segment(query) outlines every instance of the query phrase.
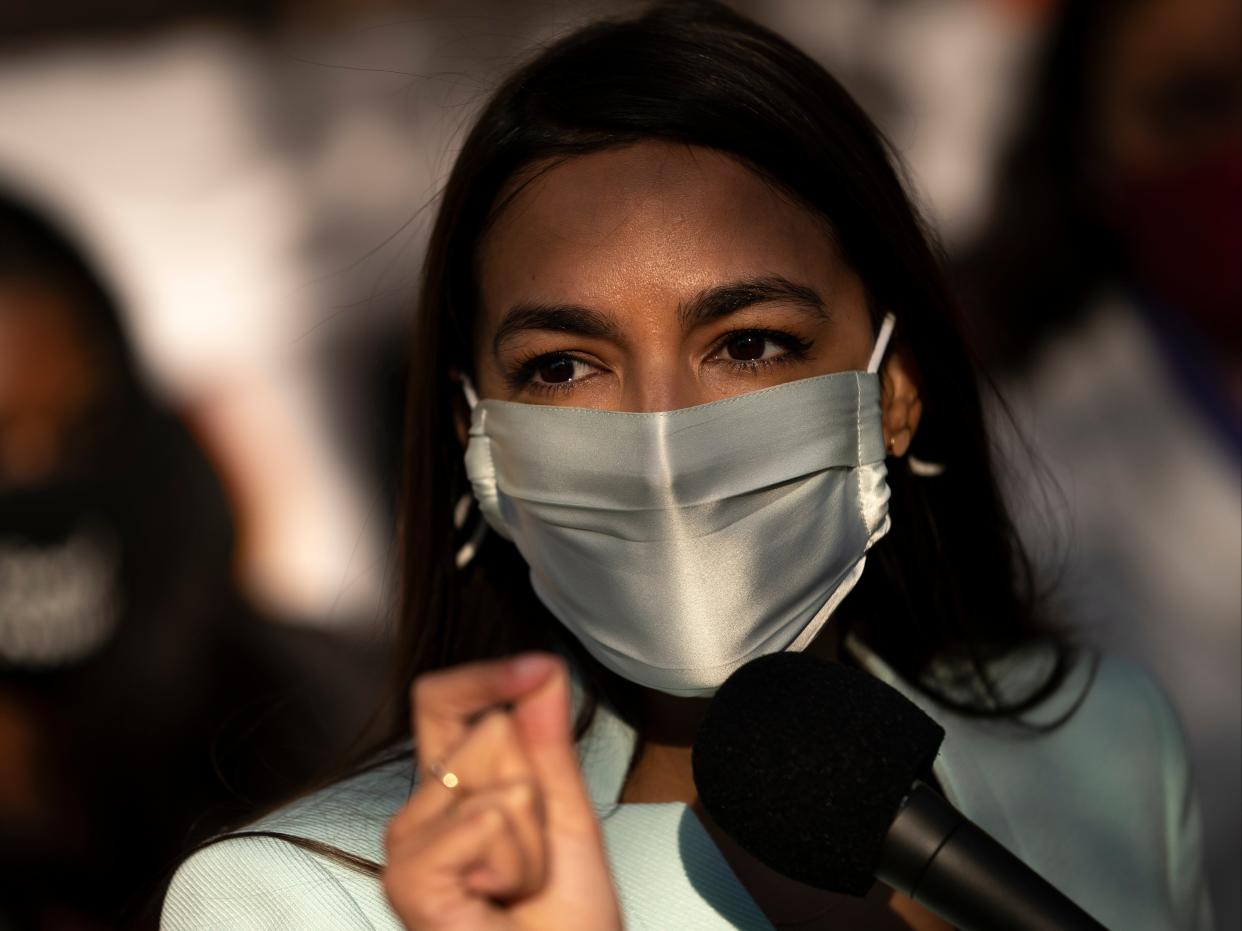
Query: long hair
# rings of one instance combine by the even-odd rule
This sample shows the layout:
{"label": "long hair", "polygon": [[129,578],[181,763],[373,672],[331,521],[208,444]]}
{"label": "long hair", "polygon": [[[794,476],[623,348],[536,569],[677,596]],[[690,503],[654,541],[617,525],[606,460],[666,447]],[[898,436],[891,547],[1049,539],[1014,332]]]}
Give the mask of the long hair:
{"label": "long hair", "polygon": [[[588,684],[587,696],[625,703],[627,687],[578,648],[531,592],[525,564],[513,545],[490,537],[467,570],[457,570],[454,557],[462,538],[453,521],[454,502],[469,491],[454,415],[457,371],[469,373],[478,303],[478,246],[521,172],[580,155],[650,139],[706,147],[730,155],[826,221],[842,254],[863,282],[873,315],[893,311],[901,339],[917,360],[925,413],[911,453],[947,466],[938,478],[917,477],[902,459],[890,472],[892,531],[873,548],[868,569],[833,621],[850,628],[910,682],[920,683],[933,659],[953,657],[974,666],[980,688],[974,698],[936,697],[963,712],[1015,716],[1055,689],[1064,670],[1067,651],[1037,613],[1031,574],[997,488],[974,368],[962,335],[962,324],[928,237],[901,183],[892,154],[867,116],[823,68],[782,38],[713,1],[659,5],[636,18],[588,25],[549,47],[500,86],[470,131],[447,183],[425,261],[421,299],[411,345],[403,503],[400,522],[402,595],[393,690],[394,708],[404,710],[410,682],[420,673],[466,661],[559,644],[573,652]],[[987,660],[1037,640],[1056,643],[1061,661],[1045,685],[1015,705],[1000,702],[987,686]],[[409,720],[398,712],[396,726],[403,732]]]}

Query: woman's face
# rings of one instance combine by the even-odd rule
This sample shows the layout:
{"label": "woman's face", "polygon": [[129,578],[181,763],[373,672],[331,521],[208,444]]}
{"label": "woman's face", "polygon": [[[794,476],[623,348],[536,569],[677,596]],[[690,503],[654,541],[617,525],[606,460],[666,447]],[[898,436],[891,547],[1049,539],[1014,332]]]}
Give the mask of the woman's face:
{"label": "woman's face", "polygon": [[824,223],[732,158],[711,150],[655,141],[568,159],[535,176],[503,210],[483,242],[480,257],[481,308],[474,359],[479,396],[529,403],[646,412],[683,408],[806,377],[865,368],[875,339],[860,279],[842,260]]}
{"label": "woman's face", "polygon": [[114,379],[104,351],[92,341],[83,324],[77,296],[48,282],[12,278],[0,281],[0,491],[38,485],[69,471],[80,471],[92,458],[98,416],[109,401]]}
{"label": "woman's face", "polygon": [[1242,7],[1234,0],[1150,0],[1127,7],[1098,53],[1100,65],[1094,93],[1102,179],[1165,171],[1196,162],[1206,154],[1237,139],[1242,115]]}

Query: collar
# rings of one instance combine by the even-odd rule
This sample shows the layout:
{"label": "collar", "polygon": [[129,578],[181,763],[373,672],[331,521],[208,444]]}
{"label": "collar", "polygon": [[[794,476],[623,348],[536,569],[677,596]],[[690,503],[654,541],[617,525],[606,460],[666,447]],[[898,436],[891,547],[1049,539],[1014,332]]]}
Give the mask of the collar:
{"label": "collar", "polygon": [[[845,647],[868,673],[894,688],[940,724],[947,734],[932,769],[948,801],[1011,849],[1018,840],[1000,798],[1001,787],[994,785],[976,759],[975,744],[1008,725],[965,717],[948,710],[896,673],[887,663],[852,634],[845,640]],[[597,813],[605,817],[621,807],[619,799],[637,740],[635,730],[602,703],[589,730],[577,746],[584,781]],[[1047,655],[1027,653],[997,667],[997,674],[1009,687],[1020,688],[1044,671]],[[1060,696],[1053,696],[1040,713],[1059,714]],[[574,706],[576,711],[582,696],[575,680]],[[939,669],[946,679],[951,680],[948,669]]]}
{"label": "collar", "polygon": [[[615,884],[628,928],[771,929],[771,925],[734,873],[692,810],[683,803],[622,804],[618,801],[636,742],[636,733],[610,709],[601,705],[589,730],[577,747],[585,784],[599,816]],[[996,783],[983,762],[999,737],[1006,752],[1012,749],[1013,724],[969,718],[950,712],[903,678],[857,638],[849,637],[845,647],[867,672],[899,691],[945,728],[946,736],[932,769],[949,802],[1005,846],[1022,857],[1023,847],[1003,802],[1014,791]],[[1006,688],[1021,687],[1046,670],[1047,654],[1025,651],[996,667],[996,675]],[[1058,714],[1082,681],[1052,697],[1039,711]],[[949,687],[963,678],[944,664],[932,671],[938,688]],[[575,681],[575,709],[582,697]]]}

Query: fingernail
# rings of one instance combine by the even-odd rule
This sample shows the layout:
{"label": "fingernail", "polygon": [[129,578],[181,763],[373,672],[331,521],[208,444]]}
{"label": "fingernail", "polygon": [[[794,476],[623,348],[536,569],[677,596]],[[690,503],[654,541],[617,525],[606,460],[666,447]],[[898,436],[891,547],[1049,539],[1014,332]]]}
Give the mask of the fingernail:
{"label": "fingernail", "polygon": [[513,659],[511,667],[512,672],[518,679],[531,680],[539,678],[549,673],[555,665],[554,659],[546,653],[531,652],[519,655]]}

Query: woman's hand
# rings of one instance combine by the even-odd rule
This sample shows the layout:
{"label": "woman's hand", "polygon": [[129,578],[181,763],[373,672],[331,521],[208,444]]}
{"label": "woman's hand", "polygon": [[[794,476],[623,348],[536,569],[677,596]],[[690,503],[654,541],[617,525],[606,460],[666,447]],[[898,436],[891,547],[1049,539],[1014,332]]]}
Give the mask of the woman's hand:
{"label": "woman's hand", "polygon": [[600,829],[579,771],[570,728],[569,679],[563,662],[548,654],[527,654],[513,659],[469,664],[419,677],[413,688],[413,716],[421,785],[390,823],[386,834],[387,864],[382,881],[391,906],[409,931],[550,931],[569,928],[585,931],[619,931],[620,911],[607,866]]}

